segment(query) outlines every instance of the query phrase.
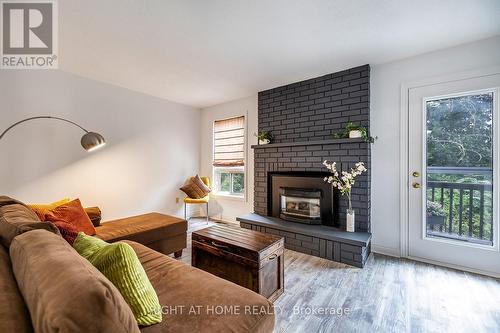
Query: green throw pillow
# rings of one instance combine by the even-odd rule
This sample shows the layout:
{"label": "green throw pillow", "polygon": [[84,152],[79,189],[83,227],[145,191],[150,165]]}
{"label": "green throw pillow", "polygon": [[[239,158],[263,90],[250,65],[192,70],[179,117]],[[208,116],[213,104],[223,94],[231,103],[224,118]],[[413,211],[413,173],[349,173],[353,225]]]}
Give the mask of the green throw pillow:
{"label": "green throw pillow", "polygon": [[158,297],[147,276],[146,273],[135,252],[130,245],[120,242],[110,244],[96,237],[88,236],[84,233],[80,232],[75,240],[73,246],[79,254],[88,260],[105,276],[113,283],[120,292],[130,307],[138,324],[143,326],[155,324],[162,321],[161,308]]}

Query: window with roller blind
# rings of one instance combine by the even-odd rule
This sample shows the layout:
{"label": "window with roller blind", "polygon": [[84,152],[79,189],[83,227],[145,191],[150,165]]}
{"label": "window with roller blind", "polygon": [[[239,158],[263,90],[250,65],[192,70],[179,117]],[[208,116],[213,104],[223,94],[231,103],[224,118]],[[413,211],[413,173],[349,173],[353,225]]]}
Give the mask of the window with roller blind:
{"label": "window with roller blind", "polygon": [[244,197],[245,181],[245,117],[241,116],[227,119],[219,120],[214,121],[214,131],[213,136],[214,140],[213,155],[214,182],[213,187],[215,194],[239,197]]}

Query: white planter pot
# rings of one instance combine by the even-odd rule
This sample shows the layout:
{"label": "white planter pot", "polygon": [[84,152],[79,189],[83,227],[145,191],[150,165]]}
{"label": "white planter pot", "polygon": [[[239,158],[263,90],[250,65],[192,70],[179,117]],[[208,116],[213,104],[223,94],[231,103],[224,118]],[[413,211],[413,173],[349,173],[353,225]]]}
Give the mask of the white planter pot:
{"label": "white planter pot", "polygon": [[350,213],[348,209],[346,212],[346,231],[350,232],[354,232],[355,230],[355,213],[353,209]]}
{"label": "white planter pot", "polygon": [[270,142],[270,140],[268,139],[262,139],[264,140],[259,140],[259,145],[263,145],[271,143]]}
{"label": "white planter pot", "polygon": [[349,138],[361,138],[362,136],[362,135],[361,131],[357,130],[351,130],[349,133]]}

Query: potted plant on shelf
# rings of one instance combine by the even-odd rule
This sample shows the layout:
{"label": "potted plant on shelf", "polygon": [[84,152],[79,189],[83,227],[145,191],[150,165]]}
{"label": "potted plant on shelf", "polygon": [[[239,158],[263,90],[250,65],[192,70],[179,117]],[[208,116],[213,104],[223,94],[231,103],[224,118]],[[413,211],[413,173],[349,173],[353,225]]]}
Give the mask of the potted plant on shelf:
{"label": "potted plant on shelf", "polygon": [[431,201],[427,200],[426,215],[427,213],[427,225],[431,230],[435,225],[439,226],[444,225],[444,222],[446,214],[441,204]]}
{"label": "potted plant on shelf", "polygon": [[346,231],[351,232],[355,232],[355,213],[352,207],[351,196],[351,190],[355,182],[355,178],[360,175],[367,170],[363,162],[359,162],[355,164],[355,167],[351,168],[350,172],[344,171],[339,172],[336,167],[336,162],[330,162],[325,160],[323,164],[332,174],[332,176],[326,177],[325,176],[324,181],[329,183],[334,188],[338,189],[342,195],[347,195],[348,199],[348,208],[346,212]]}
{"label": "potted plant on shelf", "polygon": [[373,138],[371,138],[368,134],[367,130],[364,126],[358,125],[353,124],[355,123],[349,122],[346,126],[344,130],[342,132],[336,133],[332,136],[337,139],[346,138],[362,138],[366,142],[373,142]]}
{"label": "potted plant on shelf", "polygon": [[269,144],[270,143],[272,139],[272,134],[268,131],[264,131],[264,130],[257,133],[254,133],[254,134],[258,139],[258,144],[261,145]]}

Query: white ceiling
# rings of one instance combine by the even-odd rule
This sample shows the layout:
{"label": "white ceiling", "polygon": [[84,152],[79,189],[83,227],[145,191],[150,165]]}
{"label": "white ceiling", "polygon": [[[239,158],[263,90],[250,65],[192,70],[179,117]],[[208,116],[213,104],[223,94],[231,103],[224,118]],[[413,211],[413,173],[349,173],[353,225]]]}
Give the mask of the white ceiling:
{"label": "white ceiling", "polygon": [[196,107],[204,107],[251,95],[258,91],[368,63],[379,64],[500,34],[500,0],[293,0],[169,0],[66,0],[59,2],[60,69],[87,77]]}

